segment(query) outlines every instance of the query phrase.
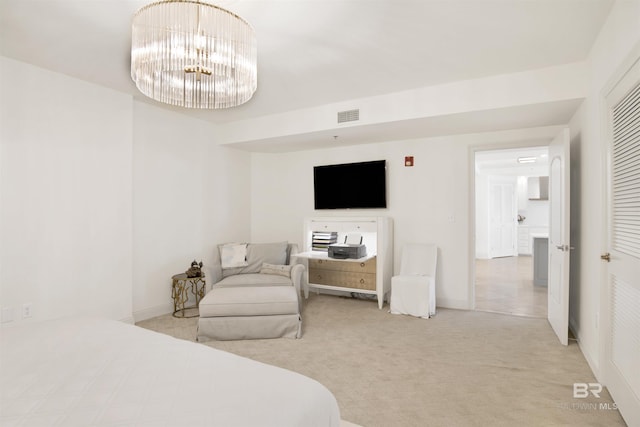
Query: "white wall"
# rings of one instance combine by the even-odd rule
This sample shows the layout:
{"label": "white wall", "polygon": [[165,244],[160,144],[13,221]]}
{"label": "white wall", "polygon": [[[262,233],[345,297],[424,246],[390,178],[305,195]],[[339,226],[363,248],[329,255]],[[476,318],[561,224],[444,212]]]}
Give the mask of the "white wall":
{"label": "white wall", "polygon": [[207,263],[217,242],[250,239],[250,154],[212,143],[215,133],[214,125],[137,101],[126,95],[5,58],[0,58],[1,74],[0,219],[0,306],[13,312],[14,321],[2,325],[21,323],[20,309],[24,303],[32,303],[34,320],[86,314],[126,320],[138,320],[172,311],[171,276],[186,270],[194,258]]}
{"label": "white wall", "polygon": [[216,244],[232,240],[249,240],[250,234],[250,157],[248,153],[210,143],[215,132],[214,125],[140,102],[134,102],[133,191],[134,269],[133,308],[135,320],[140,320],[173,311],[171,296],[171,276],[185,271],[193,259],[207,263]]}
{"label": "white wall", "polygon": [[526,218],[521,224],[524,225],[539,227],[549,227],[549,200],[528,200],[526,204],[526,209],[523,211]]}
{"label": "white wall", "polygon": [[45,319],[80,314],[98,315],[118,319],[130,319],[132,304],[131,288],[132,284],[132,102],[129,96],[5,58],[0,56],[1,77],[0,82],[1,197],[0,220],[0,306],[14,310],[14,324],[20,320],[21,304],[32,303],[32,319]]}
{"label": "white wall", "polygon": [[640,57],[640,1],[622,0],[616,2],[589,55],[588,62],[589,81],[588,96],[570,122],[572,167],[571,186],[572,233],[570,242],[576,249],[572,252],[571,261],[570,323],[580,343],[581,348],[595,373],[599,375],[601,337],[597,321],[601,311],[602,291],[604,287],[606,266],[600,259],[600,254],[607,251],[605,205],[606,207],[605,188],[606,137],[603,104],[604,91],[616,75],[630,65],[629,60]]}

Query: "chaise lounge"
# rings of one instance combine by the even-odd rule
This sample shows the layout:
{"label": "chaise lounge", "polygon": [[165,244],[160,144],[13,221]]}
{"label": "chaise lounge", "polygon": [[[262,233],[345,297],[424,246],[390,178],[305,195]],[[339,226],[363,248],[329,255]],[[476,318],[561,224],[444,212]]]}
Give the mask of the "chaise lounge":
{"label": "chaise lounge", "polygon": [[198,341],[278,338],[282,337],[300,338],[302,330],[300,289],[304,265],[290,265],[290,256],[298,252],[297,245],[286,242],[274,243],[230,243],[218,246],[212,261],[207,267],[207,276],[212,284],[204,298],[200,301],[197,337]]}

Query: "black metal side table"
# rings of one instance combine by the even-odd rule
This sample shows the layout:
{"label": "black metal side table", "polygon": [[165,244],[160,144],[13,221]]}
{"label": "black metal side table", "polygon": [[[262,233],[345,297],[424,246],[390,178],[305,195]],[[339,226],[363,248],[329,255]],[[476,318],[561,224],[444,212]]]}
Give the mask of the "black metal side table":
{"label": "black metal side table", "polygon": [[[190,318],[199,316],[198,306],[205,293],[206,284],[204,275],[199,277],[188,277],[186,273],[182,273],[172,276],[172,296],[174,303],[174,309],[173,316],[179,318]],[[189,290],[195,297],[195,305],[188,307],[184,307],[189,298]]]}

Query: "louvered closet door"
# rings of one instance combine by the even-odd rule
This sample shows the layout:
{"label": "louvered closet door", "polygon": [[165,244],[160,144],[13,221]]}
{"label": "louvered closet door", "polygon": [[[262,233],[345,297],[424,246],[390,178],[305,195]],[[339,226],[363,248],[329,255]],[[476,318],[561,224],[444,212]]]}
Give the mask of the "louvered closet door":
{"label": "louvered closet door", "polygon": [[607,302],[608,322],[605,326],[608,330],[605,346],[605,379],[610,391],[628,425],[640,425],[640,320],[640,60],[623,78],[607,98],[611,116],[609,210],[609,245],[610,261],[607,266]]}

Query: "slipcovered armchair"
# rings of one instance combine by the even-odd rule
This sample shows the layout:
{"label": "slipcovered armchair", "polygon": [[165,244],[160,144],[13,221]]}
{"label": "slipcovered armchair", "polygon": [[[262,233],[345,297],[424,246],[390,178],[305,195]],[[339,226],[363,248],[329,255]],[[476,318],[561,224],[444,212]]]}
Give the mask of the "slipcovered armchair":
{"label": "slipcovered armchair", "polygon": [[402,249],[400,272],[398,276],[393,276],[391,280],[391,290],[390,313],[395,314],[404,314],[418,317],[427,318],[435,314],[436,310],[435,284],[438,248],[434,245],[422,244],[405,244]]}
{"label": "slipcovered armchair", "polygon": [[290,256],[298,252],[297,245],[284,242],[274,243],[231,243],[220,245],[214,251],[213,259],[209,263],[205,263],[205,272],[209,283],[206,296],[200,301],[197,340],[204,341],[212,339],[223,340],[256,339],[285,337],[300,338],[302,330],[301,307],[301,284],[305,266],[298,264],[290,266]]}

